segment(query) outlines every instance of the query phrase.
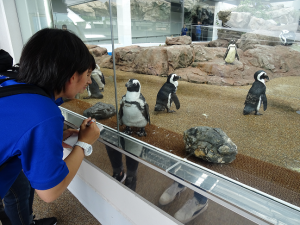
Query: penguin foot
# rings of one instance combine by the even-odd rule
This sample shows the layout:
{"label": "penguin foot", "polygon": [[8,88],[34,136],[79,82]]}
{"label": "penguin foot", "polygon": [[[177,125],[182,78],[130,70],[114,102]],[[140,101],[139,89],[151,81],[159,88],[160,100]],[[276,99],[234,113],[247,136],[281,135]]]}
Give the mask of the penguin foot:
{"label": "penguin foot", "polygon": [[258,112],[255,112],[255,115],[264,115]]}
{"label": "penguin foot", "polygon": [[124,133],[128,135],[131,135],[132,133],[132,131],[130,127],[126,126]]}
{"label": "penguin foot", "polygon": [[94,95],[92,94],[90,97],[90,98],[101,99],[104,97],[100,92]]}
{"label": "penguin foot", "polygon": [[141,128],[140,131],[137,132],[137,135],[141,137],[144,136],[146,136],[147,135],[145,129],[146,128]]}
{"label": "penguin foot", "polygon": [[167,113],[172,113],[176,111],[173,110],[167,109]]}
{"label": "penguin foot", "polygon": [[104,88],[102,88],[98,90],[101,92],[104,92]]}
{"label": "penguin foot", "polygon": [[83,99],[90,99],[92,97],[89,96],[87,97],[83,97]]}

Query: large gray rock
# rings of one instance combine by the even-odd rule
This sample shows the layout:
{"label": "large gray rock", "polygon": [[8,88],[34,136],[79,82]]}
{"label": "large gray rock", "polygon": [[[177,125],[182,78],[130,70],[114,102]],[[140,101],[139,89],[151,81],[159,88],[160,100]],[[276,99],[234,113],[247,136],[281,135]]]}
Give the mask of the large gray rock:
{"label": "large gray rock", "polygon": [[241,38],[242,34],[244,34],[244,32],[234,30],[230,29],[220,29],[222,28],[218,29],[217,33],[218,37],[218,39],[228,40],[229,41],[233,39],[235,39],[236,40]]}
{"label": "large gray rock", "polygon": [[165,42],[167,46],[168,45],[189,45],[193,42],[192,41],[190,36],[179,36],[177,37],[167,37]]}
{"label": "large gray rock", "polygon": [[107,49],[103,47],[100,47],[96,45],[87,45],[89,44],[86,45],[89,50],[90,53],[95,57],[101,57],[103,55],[107,55],[108,53],[107,54]]}
{"label": "large gray rock", "polygon": [[190,48],[190,45],[175,45],[166,48],[167,52],[168,62],[169,68],[169,72],[167,73],[171,73],[174,72],[175,69],[180,68],[185,68],[189,66],[193,61],[193,50],[191,46]]}
{"label": "large gray rock", "polygon": [[227,48],[229,43],[229,41],[227,40],[222,39],[218,39],[216,40],[210,41],[207,46],[210,47],[223,47]]}
{"label": "large gray rock", "polygon": [[242,35],[239,45],[239,48],[243,50],[244,51],[255,48],[258,45],[265,45],[272,46],[281,45],[280,40],[278,36],[276,37],[263,35],[251,33],[247,33]]}
{"label": "large gray rock", "polygon": [[131,18],[138,21],[149,21],[153,22],[160,21],[169,21],[171,13],[171,3],[166,1],[160,0],[132,0],[130,1],[131,11]]}
{"label": "large gray rock", "polygon": [[85,110],[83,114],[86,117],[91,117],[97,119],[106,119],[111,117],[115,115],[116,114],[116,110],[114,106],[113,105],[100,102],[98,102],[93,106]]}
{"label": "large gray rock", "polygon": [[187,152],[192,153],[196,156],[209,162],[216,163],[230,163],[235,160],[237,152],[237,147],[226,134],[219,128],[204,127],[198,126],[200,127],[194,127],[189,129],[184,132],[184,139],[185,147]]}
{"label": "large gray rock", "polygon": [[300,59],[300,55],[298,51],[292,49],[285,46],[277,46],[273,47],[264,45],[259,45],[254,48],[244,52],[244,57],[248,58],[248,65],[253,65],[251,66],[257,67],[268,70],[268,75],[271,74],[270,77],[272,78],[284,76],[292,76],[299,75],[300,64],[299,63]]}
{"label": "large gray rock", "polygon": [[228,26],[236,28],[247,28],[250,20],[251,18],[251,13],[243,12],[231,12],[230,18],[228,22],[227,23]]}
{"label": "large gray rock", "polygon": [[276,26],[278,24],[273,20],[265,20],[261,18],[258,18],[253,16],[250,20],[248,25],[250,29],[255,30],[267,30],[272,27]]}

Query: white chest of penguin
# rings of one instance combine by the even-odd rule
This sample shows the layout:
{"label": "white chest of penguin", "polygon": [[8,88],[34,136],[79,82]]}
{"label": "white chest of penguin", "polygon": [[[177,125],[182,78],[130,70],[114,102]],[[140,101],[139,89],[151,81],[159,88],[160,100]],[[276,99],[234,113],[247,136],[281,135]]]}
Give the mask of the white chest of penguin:
{"label": "white chest of penguin", "polygon": [[229,51],[228,52],[227,56],[225,60],[226,62],[230,63],[234,62],[236,53],[236,51],[234,47],[230,47]]}
{"label": "white chest of penguin", "polygon": [[[124,102],[123,111],[123,115],[122,120],[123,122],[126,126],[143,127],[147,125],[147,121],[143,115],[142,113],[144,109],[144,106],[145,102],[140,99],[139,100],[140,92],[127,92],[125,98],[126,102]],[[135,104],[129,102],[135,102],[138,104],[139,104],[142,109],[142,110]]]}
{"label": "white chest of penguin", "polygon": [[147,121],[144,116],[143,116],[141,111],[137,106],[136,104],[126,103],[125,103],[123,107],[123,115],[122,119],[123,123],[127,126],[144,127],[147,125]]}

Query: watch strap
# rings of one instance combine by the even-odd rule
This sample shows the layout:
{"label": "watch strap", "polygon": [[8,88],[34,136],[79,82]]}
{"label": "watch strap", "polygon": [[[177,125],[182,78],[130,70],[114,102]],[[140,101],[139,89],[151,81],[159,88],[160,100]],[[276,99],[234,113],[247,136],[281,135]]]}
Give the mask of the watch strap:
{"label": "watch strap", "polygon": [[89,144],[84,142],[78,141],[77,141],[75,145],[76,147],[76,145],[82,148],[83,148],[85,156],[87,156],[91,155],[93,150],[92,145]]}

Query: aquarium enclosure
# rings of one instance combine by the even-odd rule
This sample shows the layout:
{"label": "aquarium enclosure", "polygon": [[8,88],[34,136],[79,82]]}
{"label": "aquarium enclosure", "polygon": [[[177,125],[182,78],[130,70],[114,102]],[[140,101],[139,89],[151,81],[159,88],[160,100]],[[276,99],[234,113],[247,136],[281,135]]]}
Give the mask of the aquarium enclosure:
{"label": "aquarium enclosure", "polygon": [[[174,220],[184,224],[300,224],[300,51],[300,0],[291,1],[275,0],[227,0],[223,1],[189,0],[103,0],[95,1],[73,0],[15,0],[24,45],[35,32],[46,27],[66,30],[75,33],[86,45],[99,67],[92,73],[93,85],[75,99],[65,101],[60,107],[67,127],[78,128],[85,117],[93,117],[104,127],[94,148],[94,153],[86,159],[94,166],[101,169],[110,176],[116,171],[112,164],[119,158],[125,172],[135,178],[135,186],[127,186],[151,205],[171,216]],[[189,204],[189,216],[183,209],[185,204]]]}

